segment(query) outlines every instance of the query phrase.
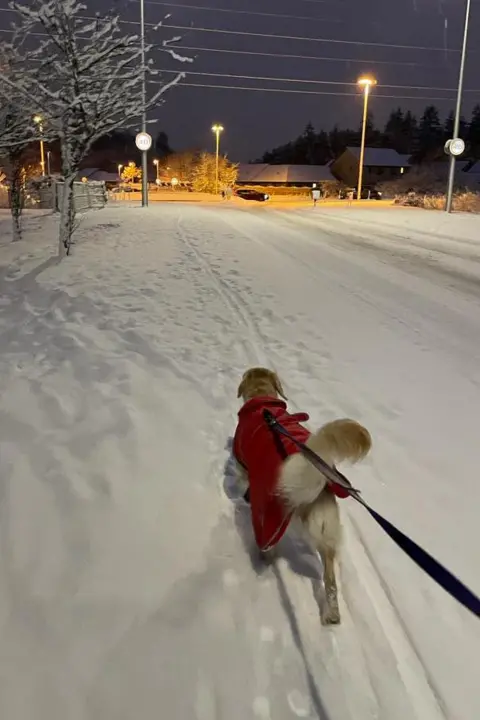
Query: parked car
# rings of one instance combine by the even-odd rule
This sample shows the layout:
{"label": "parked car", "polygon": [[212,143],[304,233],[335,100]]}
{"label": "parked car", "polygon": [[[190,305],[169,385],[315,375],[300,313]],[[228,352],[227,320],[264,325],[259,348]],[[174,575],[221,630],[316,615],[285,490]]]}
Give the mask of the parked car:
{"label": "parked car", "polygon": [[246,200],[252,200],[262,202],[269,200],[270,196],[267,194],[252,189],[240,188],[235,191],[236,195]]}
{"label": "parked car", "polygon": [[[375,188],[369,187],[362,188],[361,199],[382,200],[382,193]],[[348,199],[350,193],[353,193],[353,199],[356,200],[357,198],[358,190],[353,188],[349,189],[344,189],[340,190],[339,195],[339,199]]]}

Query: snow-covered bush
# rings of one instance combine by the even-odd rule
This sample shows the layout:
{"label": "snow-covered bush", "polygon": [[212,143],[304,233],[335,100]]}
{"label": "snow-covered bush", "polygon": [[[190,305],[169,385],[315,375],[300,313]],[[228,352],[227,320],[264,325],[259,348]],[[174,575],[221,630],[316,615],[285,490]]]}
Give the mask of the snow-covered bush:
{"label": "snow-covered bush", "polygon": [[[193,189],[198,192],[214,193],[216,189],[216,156],[208,153],[203,152],[199,157],[193,169],[191,178]],[[225,188],[232,187],[235,185],[238,173],[238,165],[229,162],[226,157],[219,157],[218,161],[218,187],[219,191]]]}
{"label": "snow-covered bush", "polygon": [[[135,127],[142,112],[159,105],[166,90],[174,85],[184,76],[180,73],[168,83],[158,83],[153,94],[144,100],[143,93],[144,71],[149,76],[157,74],[147,62],[144,67],[140,37],[124,33],[118,14],[87,16],[87,6],[76,0],[29,0],[28,5],[15,1],[11,5],[17,16],[11,49],[22,71],[6,81],[7,86],[35,106],[35,112],[42,116],[44,128],[60,140],[64,190],[61,211],[59,242],[59,255],[68,251],[75,225],[75,212],[73,200],[73,184],[82,161],[96,140],[117,128]],[[168,41],[163,41],[164,51],[173,55],[178,60],[186,60],[169,48]],[[151,47],[146,45],[147,56]]]}
{"label": "snow-covered bush", "polygon": [[[434,193],[426,194],[413,191],[409,193],[398,195],[395,199],[395,203],[403,206],[416,207],[428,209],[444,210],[446,203],[446,195],[441,193]],[[469,191],[456,192],[453,197],[453,210],[459,212],[480,213],[480,194]]]}

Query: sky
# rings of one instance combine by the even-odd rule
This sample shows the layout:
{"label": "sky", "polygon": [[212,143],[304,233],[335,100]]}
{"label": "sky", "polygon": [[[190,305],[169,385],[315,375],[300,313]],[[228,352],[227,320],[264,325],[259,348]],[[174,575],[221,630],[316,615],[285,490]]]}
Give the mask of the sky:
{"label": "sky", "polygon": [[[223,124],[222,149],[234,161],[257,160],[265,151],[297,137],[309,121],[319,130],[339,126],[358,127],[361,121],[362,98],[354,82],[364,72],[372,73],[377,80],[370,107],[376,122],[381,126],[392,109],[399,106],[419,114],[431,98],[444,116],[454,108],[466,3],[462,0],[253,0],[172,0],[168,4],[156,0],[144,0],[147,37],[155,46],[152,52],[155,67],[166,71],[163,77],[170,81],[178,70],[187,70],[186,80],[165,95],[165,103],[150,116],[158,121],[151,125],[152,134],[164,129],[174,150],[214,148],[212,123]],[[480,58],[480,3],[473,1],[465,82],[464,112],[468,117],[474,104],[480,101],[480,81],[475,70]],[[120,0],[118,6],[130,32],[139,32],[140,0]],[[182,37],[176,45],[193,63],[177,63],[158,49],[163,41],[176,36]],[[95,0],[94,9],[99,12],[114,5],[114,0]],[[8,13],[0,12],[0,26],[8,26]],[[8,7],[8,0],[0,0],[0,9]],[[160,29],[153,27],[169,14]]]}

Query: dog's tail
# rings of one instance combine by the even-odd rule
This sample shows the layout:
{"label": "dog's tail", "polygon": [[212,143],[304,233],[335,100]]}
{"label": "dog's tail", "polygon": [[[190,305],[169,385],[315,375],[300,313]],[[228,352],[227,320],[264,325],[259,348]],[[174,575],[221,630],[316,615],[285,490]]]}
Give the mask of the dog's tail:
{"label": "dog's tail", "polygon": [[[310,449],[316,453],[328,464],[332,466],[343,461],[357,462],[367,455],[372,445],[371,436],[367,429],[355,421],[347,419],[341,419],[326,424],[310,437],[306,444]],[[326,479],[319,470],[310,463],[300,452],[287,458],[282,468],[279,480],[279,490],[282,496],[289,506],[293,509],[313,503],[325,487],[327,483]]]}

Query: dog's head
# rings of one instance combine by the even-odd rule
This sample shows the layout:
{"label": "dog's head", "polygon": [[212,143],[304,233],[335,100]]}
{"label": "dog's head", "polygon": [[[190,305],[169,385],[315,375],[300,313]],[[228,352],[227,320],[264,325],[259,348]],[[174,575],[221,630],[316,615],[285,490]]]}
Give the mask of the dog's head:
{"label": "dog's head", "polygon": [[287,400],[280,380],[276,372],[262,367],[250,368],[245,372],[238,388],[237,397],[242,397],[244,402],[255,397],[265,396],[276,397],[280,397]]}

